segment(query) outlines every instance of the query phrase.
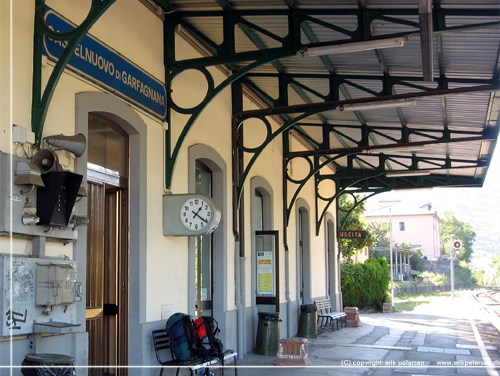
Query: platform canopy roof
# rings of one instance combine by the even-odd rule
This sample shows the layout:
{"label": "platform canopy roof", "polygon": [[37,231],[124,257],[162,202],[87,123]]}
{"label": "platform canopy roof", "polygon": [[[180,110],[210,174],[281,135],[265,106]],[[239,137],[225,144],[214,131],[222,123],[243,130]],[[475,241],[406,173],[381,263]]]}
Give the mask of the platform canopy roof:
{"label": "platform canopy roof", "polygon": [[[445,186],[482,186],[498,138],[500,101],[499,80],[500,12],[497,0],[225,0],[142,0],[165,18],[165,62],[167,79],[184,70],[215,66],[227,72],[227,86],[238,84],[263,110],[235,113],[236,122],[242,122],[249,118],[274,116],[281,124],[280,134],[288,136],[292,133],[303,141],[301,150],[293,150],[284,142],[284,159],[304,158],[309,159],[318,181],[327,176],[344,188],[362,191]],[[174,33],[179,33],[202,53],[203,58],[179,59],[171,47]]]}

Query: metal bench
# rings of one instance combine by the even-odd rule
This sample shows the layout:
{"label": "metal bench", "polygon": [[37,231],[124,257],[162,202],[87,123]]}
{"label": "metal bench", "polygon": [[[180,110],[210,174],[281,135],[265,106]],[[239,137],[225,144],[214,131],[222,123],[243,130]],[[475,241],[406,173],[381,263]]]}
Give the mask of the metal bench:
{"label": "metal bench", "polygon": [[[331,299],[324,299],[315,301],[315,303],[317,310],[318,323],[320,326],[332,324],[332,330],[335,330],[335,325],[339,330],[339,321],[341,328],[347,326],[346,313],[342,312],[332,312]],[[321,319],[321,324],[319,323]]]}
{"label": "metal bench", "polygon": [[206,375],[210,375],[209,368],[216,366],[220,366],[222,376],[224,372],[225,361],[232,359],[236,376],[237,376],[237,369],[236,365],[237,359],[237,352],[230,350],[225,351],[222,360],[217,357],[203,358],[199,358],[187,361],[180,360],[176,359],[172,349],[170,339],[165,328],[158,330],[153,330],[152,334],[156,357],[159,363],[162,367],[159,375],[162,376],[165,367],[169,367],[176,368],[176,376],[178,376],[181,368],[186,368],[190,369],[190,375],[193,376],[199,370],[204,370]]}

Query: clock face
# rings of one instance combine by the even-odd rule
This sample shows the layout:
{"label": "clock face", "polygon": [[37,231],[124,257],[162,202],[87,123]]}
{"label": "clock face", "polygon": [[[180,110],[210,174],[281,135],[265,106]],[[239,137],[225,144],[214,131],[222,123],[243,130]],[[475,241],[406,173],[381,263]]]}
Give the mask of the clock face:
{"label": "clock face", "polygon": [[192,236],[209,234],[216,230],[221,219],[221,211],[216,201],[211,197],[198,193],[190,194],[169,194],[163,196],[163,234],[166,236]]}
{"label": "clock face", "polygon": [[208,227],[212,221],[214,213],[213,209],[210,203],[206,200],[200,197],[194,197],[187,200],[182,204],[180,212],[180,216],[181,222],[186,229],[192,231],[196,232],[204,229]]}

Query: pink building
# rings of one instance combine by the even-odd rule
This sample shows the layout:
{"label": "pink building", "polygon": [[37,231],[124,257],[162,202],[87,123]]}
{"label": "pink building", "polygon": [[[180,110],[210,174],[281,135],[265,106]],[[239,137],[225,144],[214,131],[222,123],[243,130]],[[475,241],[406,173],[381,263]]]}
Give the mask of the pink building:
{"label": "pink building", "polygon": [[366,214],[366,223],[371,223],[390,222],[389,218],[392,216],[392,238],[396,244],[402,242],[411,243],[412,248],[422,248],[426,257],[430,260],[437,260],[441,256],[440,245],[440,225],[441,221],[438,217],[436,212],[431,210],[431,204],[426,204],[420,207],[416,207],[403,203],[399,203],[387,208],[377,209]]}

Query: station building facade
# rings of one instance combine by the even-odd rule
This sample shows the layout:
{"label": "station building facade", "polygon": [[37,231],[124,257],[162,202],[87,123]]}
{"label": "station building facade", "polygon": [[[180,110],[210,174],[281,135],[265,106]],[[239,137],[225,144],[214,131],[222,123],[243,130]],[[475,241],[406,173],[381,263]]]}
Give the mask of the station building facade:
{"label": "station building facade", "polygon": [[[233,198],[232,118],[231,87],[222,90],[200,114],[180,145],[169,187],[165,184],[166,129],[179,138],[184,114],[177,113],[166,122],[162,117],[167,97],[160,89],[165,79],[163,22],[147,5],[135,0],[120,0],[113,4],[90,29],[91,40],[84,40],[74,53],[82,66],[65,67],[51,97],[40,138],[53,136],[63,147],[39,144],[32,133],[33,78],[36,67],[34,55],[35,1],[1,2],[0,110],[0,148],[4,162],[1,167],[3,226],[0,247],[2,255],[2,336],[0,340],[0,365],[20,366],[27,353],[55,353],[74,357],[76,365],[118,365],[145,366],[116,372],[148,375],[155,371],[146,367],[156,364],[150,331],[163,327],[168,316],[176,312],[213,315],[218,320],[224,346],[238,351],[240,358],[254,349],[259,311],[280,312],[280,338],[297,335],[300,305],[330,297],[335,310],[342,310],[334,205],[327,212],[318,233],[315,221],[315,188],[313,182],[304,185],[294,203],[289,218],[284,217],[283,168],[287,168],[291,177],[307,174],[307,166],[292,162],[283,167],[283,139],[276,137],[253,164],[238,203]],[[80,184],[85,190],[68,209],[68,226],[21,224],[23,214],[38,216],[25,208],[37,200],[38,185],[29,193],[26,185],[15,183],[23,162],[30,163],[41,148],[50,150],[49,167],[83,177]],[[74,278],[81,285],[76,302],[45,309],[33,301],[37,284],[34,276],[10,265],[36,269],[31,260],[69,263],[76,271]],[[196,194],[212,197],[220,212],[220,222],[211,234],[170,236],[164,224],[181,220],[179,211],[167,210],[168,196]],[[203,99],[206,83],[195,73],[178,76],[170,90],[178,105],[193,108]],[[45,4],[52,14],[54,25],[81,24],[90,9],[90,1],[47,0]],[[57,41],[46,41],[41,67],[42,92],[56,67]],[[33,330],[34,324],[55,321],[72,324],[55,335]],[[199,54],[180,34],[176,36],[176,55],[197,58]],[[266,135],[266,130],[257,126],[245,130],[246,148]],[[303,150],[304,142],[296,135],[286,140],[292,150]],[[250,96],[242,96],[242,109],[259,109],[258,104]],[[214,78],[223,81],[226,73],[209,67]],[[238,205],[239,230],[235,230],[234,205]],[[82,142],[78,135],[85,136],[85,151],[76,158]],[[77,375],[87,374],[87,368],[77,368]],[[88,217],[88,223],[77,223],[77,219]],[[19,367],[12,374],[21,375]]]}

